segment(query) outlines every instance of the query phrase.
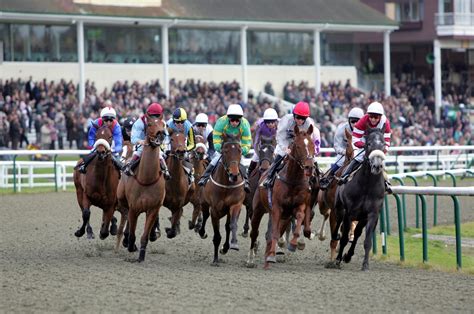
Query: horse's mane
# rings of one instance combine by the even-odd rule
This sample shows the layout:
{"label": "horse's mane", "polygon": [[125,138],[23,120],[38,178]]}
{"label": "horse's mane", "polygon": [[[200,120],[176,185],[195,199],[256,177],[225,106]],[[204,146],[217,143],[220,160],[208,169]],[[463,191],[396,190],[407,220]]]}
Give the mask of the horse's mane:
{"label": "horse's mane", "polygon": [[240,144],[240,138],[241,138],[239,134],[235,135],[231,134],[225,134],[223,137],[223,143],[235,142],[239,142]]}

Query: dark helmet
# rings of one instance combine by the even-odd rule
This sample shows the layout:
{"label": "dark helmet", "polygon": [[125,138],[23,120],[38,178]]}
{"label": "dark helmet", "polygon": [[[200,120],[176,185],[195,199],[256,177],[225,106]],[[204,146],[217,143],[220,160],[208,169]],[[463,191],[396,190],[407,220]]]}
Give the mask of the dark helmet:
{"label": "dark helmet", "polygon": [[131,130],[133,126],[133,125],[137,119],[134,117],[128,117],[128,118],[124,120],[123,125],[126,130]]}

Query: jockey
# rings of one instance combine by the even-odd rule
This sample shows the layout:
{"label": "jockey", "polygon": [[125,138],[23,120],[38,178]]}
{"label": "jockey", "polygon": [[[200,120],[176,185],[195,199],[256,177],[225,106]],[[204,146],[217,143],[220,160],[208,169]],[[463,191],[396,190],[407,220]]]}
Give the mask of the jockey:
{"label": "jockey", "polygon": [[[203,113],[201,113],[196,116],[196,119],[193,125],[194,134],[203,136],[207,141],[207,147],[205,147],[205,150],[208,156],[208,159],[212,159],[213,156],[215,151],[213,141],[213,127],[209,124],[207,115]],[[197,147],[200,144],[196,144]]]}
{"label": "jockey", "polygon": [[[133,125],[131,133],[131,141],[133,145],[136,145],[136,150],[133,154],[133,156],[129,163],[125,166],[124,173],[129,176],[134,175],[133,171],[139,163],[145,141],[146,133],[146,120],[149,118],[161,118],[162,116],[163,110],[160,104],[156,103],[151,103],[146,110],[146,114],[136,121]],[[170,180],[170,176],[165,160],[164,162],[163,154],[160,154],[160,164],[163,175],[166,180]]]}
{"label": "jockey", "polygon": [[[183,133],[186,138],[187,145],[186,148],[186,153],[191,152],[195,147],[195,140],[194,131],[191,122],[187,118],[187,114],[183,108],[177,108],[173,113],[172,118],[167,121],[167,126],[176,132]],[[193,171],[193,167],[188,158],[187,153],[185,159],[183,163],[183,167],[188,176],[190,184],[194,181]],[[164,157],[167,158],[167,156]]]}
{"label": "jockey", "polygon": [[337,170],[342,166],[345,160],[345,156],[347,144],[347,140],[345,136],[345,130],[347,130],[352,134],[354,125],[364,116],[364,112],[361,108],[355,107],[350,110],[348,116],[348,121],[342,123],[338,125],[334,138],[334,147],[336,154],[336,162],[332,164],[329,172],[327,176],[323,177],[320,182],[320,188],[323,190],[327,189],[331,183]]}
{"label": "jockey", "polygon": [[89,146],[93,147],[90,154],[84,157],[82,163],[76,167],[82,173],[86,174],[86,169],[89,163],[93,160],[96,155],[95,147],[94,147],[97,129],[96,130],[96,126],[100,127],[104,125],[104,124],[108,126],[112,132],[114,145],[112,157],[113,164],[118,170],[122,170],[122,164],[118,157],[122,149],[122,133],[121,128],[119,124],[116,120],[116,111],[111,107],[106,107],[101,110],[100,114],[100,118],[96,119],[95,121],[91,121],[88,134],[88,142]]}
{"label": "jockey", "polygon": [[247,170],[247,176],[249,176],[256,167],[259,161],[259,157],[258,153],[260,145],[260,140],[262,136],[270,138],[275,138],[277,129],[278,121],[278,115],[274,108],[269,108],[265,110],[263,117],[256,122],[255,137],[253,143],[254,153],[250,164]]}
{"label": "jockey", "polygon": [[[368,107],[367,112],[354,126],[352,137],[352,142],[355,148],[354,155],[355,156],[344,171],[338,184],[341,185],[347,182],[348,178],[353,171],[358,168],[363,161],[364,157],[365,135],[367,129],[374,128],[378,128],[384,132],[385,146],[384,153],[386,153],[390,143],[391,131],[390,122],[384,114],[384,107],[378,102],[372,102]],[[391,193],[390,183],[384,172],[385,182],[386,192]]]}
{"label": "jockey", "polygon": [[[122,134],[124,144],[126,142],[130,142],[131,144],[131,132],[134,122],[137,120],[136,117],[129,117],[123,121]],[[125,160],[128,152],[126,147],[126,145],[124,149],[123,149],[121,157],[123,162]]]}
{"label": "jockey", "polygon": [[[237,104],[231,104],[228,108],[226,115],[218,119],[215,125],[213,136],[214,147],[216,151],[212,160],[198,183],[199,185],[204,186],[209,178],[221,157],[222,135],[224,133],[231,135],[241,134],[241,140],[242,156],[245,156],[249,152],[251,145],[251,137],[250,124],[243,116],[243,111],[241,106]],[[240,171],[245,183],[244,184],[244,188],[246,192],[250,191],[244,166],[240,162]]]}
{"label": "jockey", "polygon": [[291,151],[289,147],[293,140],[294,136],[294,128],[296,124],[301,130],[307,130],[311,124],[313,127],[313,132],[311,136],[314,144],[315,153],[315,157],[319,154],[321,138],[319,130],[316,126],[314,120],[308,116],[310,116],[310,111],[309,104],[305,102],[298,102],[295,106],[292,113],[288,114],[281,118],[279,122],[276,136],[277,142],[277,146],[275,151],[276,157],[269,170],[267,178],[264,180],[263,185],[268,188],[272,188],[277,171],[281,169],[280,165],[283,160]]}

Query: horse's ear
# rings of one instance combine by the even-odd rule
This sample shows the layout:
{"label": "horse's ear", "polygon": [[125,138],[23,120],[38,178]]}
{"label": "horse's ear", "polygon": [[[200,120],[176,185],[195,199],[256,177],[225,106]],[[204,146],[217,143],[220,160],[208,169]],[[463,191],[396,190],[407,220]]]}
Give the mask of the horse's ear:
{"label": "horse's ear", "polygon": [[307,135],[311,135],[313,132],[313,125],[311,124],[308,129],[306,133]]}
{"label": "horse's ear", "polygon": [[298,135],[299,133],[299,127],[296,125],[295,124],[294,131],[295,135]]}
{"label": "horse's ear", "polygon": [[174,130],[173,129],[168,127],[167,130],[169,136],[172,136],[174,132]]}

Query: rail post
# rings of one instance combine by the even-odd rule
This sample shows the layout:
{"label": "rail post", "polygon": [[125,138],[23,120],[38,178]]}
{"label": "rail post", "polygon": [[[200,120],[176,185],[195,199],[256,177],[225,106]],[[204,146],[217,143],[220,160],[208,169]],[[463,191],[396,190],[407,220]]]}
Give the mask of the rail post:
{"label": "rail post", "polygon": [[16,158],[19,156],[15,155],[13,157],[13,190],[15,194],[17,191],[17,186],[16,181],[17,177],[16,173],[17,169],[16,164]]}
{"label": "rail post", "polygon": [[456,252],[457,268],[459,271],[462,267],[462,258],[461,237],[461,232],[460,213],[460,209],[459,202],[457,196],[453,195],[451,195],[452,200],[453,198],[454,206],[455,225],[456,245]]}
{"label": "rail post", "polygon": [[55,191],[58,192],[58,185],[57,168],[57,159],[58,155],[56,154],[55,154],[53,159],[54,165],[54,173],[55,187]]}
{"label": "rail post", "polygon": [[388,197],[389,196],[385,195],[384,200],[384,208],[382,208],[382,212],[385,208],[385,216],[386,226],[386,230],[385,230],[387,235],[391,235],[391,229],[389,213]]}
{"label": "rail post", "polygon": [[[433,198],[434,205],[433,206],[433,226],[436,226],[437,224],[437,195],[435,194]],[[437,181],[436,176],[430,173],[426,173],[426,176],[430,177],[433,181],[433,184],[436,188],[437,184]]]}
{"label": "rail post", "polygon": [[437,151],[436,154],[436,170],[439,170],[439,151]]}
{"label": "rail post", "polygon": [[[402,194],[402,202],[403,224],[402,226],[405,231],[407,227],[406,210],[406,201],[405,194]],[[398,181],[401,186],[404,186],[404,182],[401,178],[397,177],[393,177],[392,179]]]}
{"label": "rail post", "polygon": [[456,178],[454,174],[450,172],[446,172],[445,174],[451,177],[452,181],[452,182],[453,185],[451,186],[456,187],[457,185]]}
{"label": "rail post", "polygon": [[[415,204],[416,202],[415,211],[415,222],[416,228],[419,228],[419,202],[417,197],[415,197]],[[411,178],[409,179],[413,180],[415,186],[418,186],[418,183],[415,177],[410,175],[408,175],[407,178]]]}
{"label": "rail post", "polygon": [[423,263],[429,262],[428,261],[428,240],[427,229],[426,208],[426,199],[424,195],[422,194],[418,194],[421,200],[421,204],[422,210],[421,208],[422,214],[422,232],[423,252]]}
{"label": "rail post", "polygon": [[380,229],[381,237],[382,253],[383,255],[387,255],[386,239],[385,224],[385,214],[383,206],[382,207],[380,211]]}
{"label": "rail post", "polygon": [[404,231],[402,219],[402,206],[399,195],[397,194],[393,194],[396,200],[397,205],[398,221],[399,240],[400,260],[402,263],[405,259],[404,242]]}

